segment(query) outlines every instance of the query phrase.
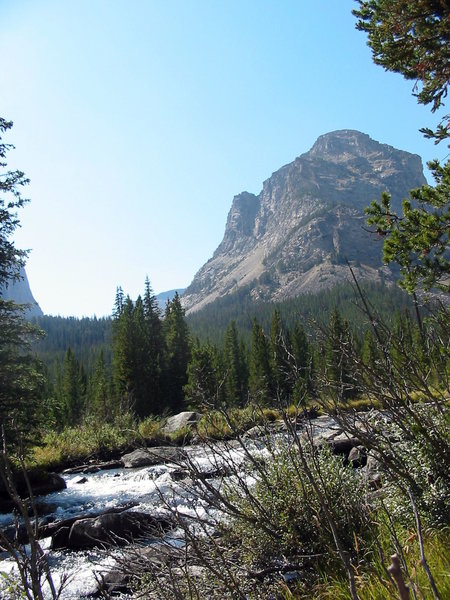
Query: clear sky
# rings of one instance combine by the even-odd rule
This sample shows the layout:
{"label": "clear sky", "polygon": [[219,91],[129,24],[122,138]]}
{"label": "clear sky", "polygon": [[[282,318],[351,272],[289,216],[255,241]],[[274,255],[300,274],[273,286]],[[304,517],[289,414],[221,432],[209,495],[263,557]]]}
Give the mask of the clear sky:
{"label": "clear sky", "polygon": [[417,129],[438,122],[427,107],[419,106],[411,93],[413,83],[373,65],[365,34],[355,31],[352,0],[16,0],[0,0],[0,115],[15,122],[7,138],[17,147],[9,156],[9,167],[21,168],[32,179],[26,194],[32,201],[20,214],[22,226],[15,238],[17,247],[32,249],[26,268],[33,294],[46,314],[101,316],[110,314],[118,284],[133,298],[142,292],[147,274],[155,292],[186,286],[220,243],[233,196],[244,190],[257,193],[271,173],[309,149],[320,134],[339,129],[359,129],[377,140],[420,155],[424,161],[443,156],[449,151],[424,139]]}

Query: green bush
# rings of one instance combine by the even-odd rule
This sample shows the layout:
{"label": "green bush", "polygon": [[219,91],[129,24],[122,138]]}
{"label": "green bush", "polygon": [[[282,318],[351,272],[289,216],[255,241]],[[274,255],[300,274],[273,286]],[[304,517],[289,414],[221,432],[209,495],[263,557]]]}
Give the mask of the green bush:
{"label": "green bush", "polygon": [[309,469],[313,474],[318,487],[313,486],[308,477],[297,450],[291,447],[272,459],[266,466],[264,476],[258,478],[251,494],[234,489],[230,493],[231,500],[240,506],[241,517],[233,519],[224,526],[225,537],[232,543],[240,544],[243,561],[260,568],[276,560],[301,561],[304,556],[315,557],[304,562],[318,561],[322,565],[335,559],[335,544],[329,522],[323,508],[325,502],[337,526],[337,532],[346,551],[353,557],[358,549],[370,547],[372,527],[370,523],[363,482],[350,467],[344,465],[342,458],[332,455],[329,449],[314,450],[310,448],[302,449]]}

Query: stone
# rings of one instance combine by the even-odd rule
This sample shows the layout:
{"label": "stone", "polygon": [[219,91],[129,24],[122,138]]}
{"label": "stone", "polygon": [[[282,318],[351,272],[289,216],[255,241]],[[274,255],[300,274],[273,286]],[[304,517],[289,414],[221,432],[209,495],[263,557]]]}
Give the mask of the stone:
{"label": "stone", "polygon": [[96,547],[121,546],[138,539],[153,536],[157,536],[173,527],[172,521],[165,517],[155,516],[140,512],[106,513],[95,518],[86,518],[75,521],[70,529],[67,545],[69,549],[84,549]]}
{"label": "stone", "polygon": [[186,453],[180,448],[169,446],[162,446],[160,447],[144,449],[138,449],[121,457],[122,463],[125,468],[134,468],[148,466],[152,466],[158,464],[170,462],[179,462],[186,458]]}
{"label": "stone", "polygon": [[348,456],[348,460],[351,465],[355,468],[357,468],[365,466],[367,462],[367,449],[362,446],[354,446],[350,451]]}
{"label": "stone", "polygon": [[[59,475],[55,473],[50,473],[39,471],[29,471],[28,476],[34,497],[60,491],[66,488],[65,480]],[[1,479],[0,480],[0,512],[9,512],[14,509],[14,504],[11,500]],[[28,495],[28,488],[22,473],[18,473],[15,477],[14,483],[20,496],[25,499]]]}
{"label": "stone", "polygon": [[175,433],[176,431],[185,427],[190,427],[196,425],[203,415],[199,413],[190,411],[184,411],[168,418],[163,428],[163,433],[168,434]]}

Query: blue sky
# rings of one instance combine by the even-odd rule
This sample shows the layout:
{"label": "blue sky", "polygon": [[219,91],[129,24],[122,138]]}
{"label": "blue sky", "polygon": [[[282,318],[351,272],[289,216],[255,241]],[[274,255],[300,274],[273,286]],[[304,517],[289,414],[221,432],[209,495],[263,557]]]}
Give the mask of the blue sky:
{"label": "blue sky", "polygon": [[22,226],[15,236],[17,247],[32,249],[26,268],[34,295],[46,314],[101,316],[110,314],[118,284],[134,298],[143,290],[146,274],[156,292],[187,285],[220,243],[233,196],[244,190],[257,193],[271,173],[309,149],[320,134],[343,128],[359,129],[377,140],[420,155],[424,162],[447,154],[448,150],[424,139],[417,129],[438,122],[427,107],[419,106],[411,93],[413,83],[373,65],[365,34],[354,30],[353,0],[166,0],[76,0],[0,0],[0,115],[15,122],[8,138],[17,148],[9,154],[9,166],[21,168],[32,179],[26,194],[32,201],[20,214]]}

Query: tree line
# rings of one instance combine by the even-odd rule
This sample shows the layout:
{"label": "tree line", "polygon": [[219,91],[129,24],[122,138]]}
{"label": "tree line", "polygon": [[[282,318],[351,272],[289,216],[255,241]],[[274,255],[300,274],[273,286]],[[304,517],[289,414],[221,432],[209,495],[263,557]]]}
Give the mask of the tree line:
{"label": "tree line", "polygon": [[[222,341],[202,340],[190,330],[178,293],[166,305],[165,311],[162,315],[147,277],[143,294],[134,301],[118,287],[111,322],[111,359],[106,356],[103,346],[98,350],[92,367],[89,371],[69,346],[62,361],[57,361],[46,389],[47,418],[51,427],[62,428],[82,423],[84,419],[92,417],[112,422],[120,414],[131,411],[138,419],[194,408],[200,410],[228,407],[244,407],[250,402],[267,407],[313,400],[318,393],[323,372],[327,372],[327,380],[341,386],[343,399],[358,396],[360,389],[340,349],[343,344],[351,344],[367,365],[374,364],[378,359],[376,341],[368,328],[363,337],[358,335],[336,306],[325,323],[318,328],[313,338],[301,317],[288,324],[277,307],[272,307],[272,315],[268,328],[254,315],[249,336],[241,331],[233,319],[228,323]],[[393,330],[409,331],[412,345],[426,360],[418,327],[411,319],[408,311],[398,313],[392,324]]]}

